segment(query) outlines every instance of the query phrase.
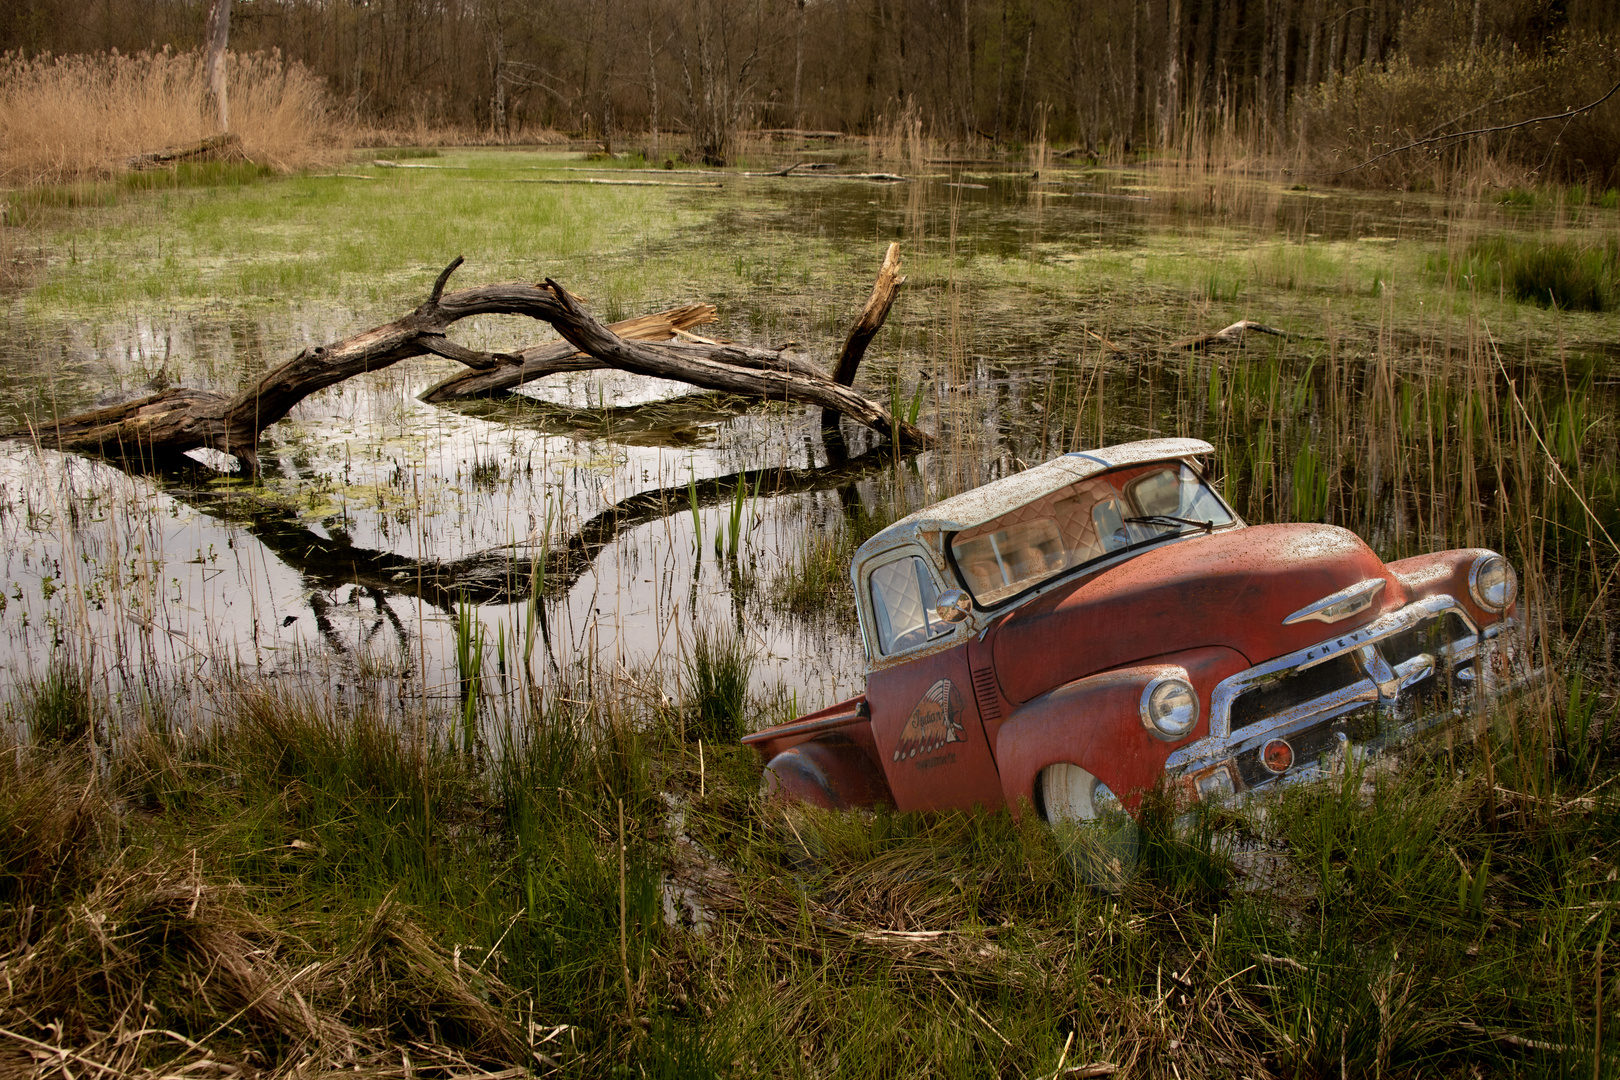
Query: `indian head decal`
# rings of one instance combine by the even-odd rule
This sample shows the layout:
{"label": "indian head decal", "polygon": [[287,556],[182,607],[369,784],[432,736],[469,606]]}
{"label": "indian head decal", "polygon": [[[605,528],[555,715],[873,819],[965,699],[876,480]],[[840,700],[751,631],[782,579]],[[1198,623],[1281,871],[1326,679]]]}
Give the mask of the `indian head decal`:
{"label": "indian head decal", "polygon": [[901,734],[892,759],[897,762],[911,758],[920,753],[927,754],[949,743],[963,741],[963,726],[960,721],[964,700],[949,679],[941,679],[932,685],[911,713]]}

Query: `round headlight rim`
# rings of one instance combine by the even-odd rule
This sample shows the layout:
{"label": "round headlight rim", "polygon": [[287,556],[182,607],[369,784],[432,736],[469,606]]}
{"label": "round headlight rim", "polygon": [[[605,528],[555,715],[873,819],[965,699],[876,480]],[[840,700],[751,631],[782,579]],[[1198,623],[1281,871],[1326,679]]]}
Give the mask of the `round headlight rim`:
{"label": "round headlight rim", "polygon": [[[1484,610],[1497,614],[1505,613],[1517,600],[1518,586],[1517,575],[1509,561],[1499,553],[1487,551],[1475,559],[1469,571],[1468,586],[1471,598]],[[1498,605],[1487,598],[1480,580],[1485,573],[1499,565],[1505,576],[1506,588],[1504,600]]]}
{"label": "round headlight rim", "polygon": [[[1197,727],[1201,717],[1201,704],[1198,693],[1185,673],[1177,672],[1155,676],[1144,688],[1139,704],[1139,711],[1143,725],[1150,734],[1164,742],[1178,742],[1190,736]],[[1176,731],[1168,731],[1160,725],[1153,706],[1154,697],[1161,690],[1172,686],[1183,687],[1191,701],[1192,714],[1185,727]]]}

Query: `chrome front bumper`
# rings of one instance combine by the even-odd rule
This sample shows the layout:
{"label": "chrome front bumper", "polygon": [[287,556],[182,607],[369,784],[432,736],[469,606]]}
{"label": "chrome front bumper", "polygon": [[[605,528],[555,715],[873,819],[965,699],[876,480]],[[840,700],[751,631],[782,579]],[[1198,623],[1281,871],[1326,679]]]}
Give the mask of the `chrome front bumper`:
{"label": "chrome front bumper", "polygon": [[1230,676],[1212,694],[1210,734],[1171,753],[1166,765],[1167,775],[1184,780],[1199,798],[1215,799],[1320,774],[1350,746],[1376,751],[1482,712],[1484,706],[1536,679],[1540,673],[1530,669],[1522,624],[1509,618],[1480,630],[1456,599],[1443,595],[1422,599],[1359,628]]}

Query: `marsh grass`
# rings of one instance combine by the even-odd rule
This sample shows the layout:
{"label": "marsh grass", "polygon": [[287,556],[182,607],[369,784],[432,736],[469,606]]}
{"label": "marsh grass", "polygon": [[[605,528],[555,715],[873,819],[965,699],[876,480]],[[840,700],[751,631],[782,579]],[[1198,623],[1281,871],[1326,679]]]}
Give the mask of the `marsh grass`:
{"label": "marsh grass", "polygon": [[[459,715],[408,733],[366,692],[335,697],[263,683],[221,686],[216,716],[146,724],[98,766],[83,743],[41,740],[51,696],[37,687],[18,696],[0,755],[0,934],[9,978],[0,1005],[8,1046],[71,1053],[143,1079],[212,1060],[281,1076],[317,1063],[400,1077],[534,1063],[584,1077],[627,1068],[633,1075],[1050,1075],[1059,1059],[1164,1077],[1549,1070],[1591,1075],[1598,959],[1620,891],[1612,874],[1620,839],[1612,696],[1577,678],[1554,715],[1501,714],[1474,744],[1439,745],[1370,767],[1356,760],[1326,780],[1187,822],[1172,801],[1148,802],[1136,870],[1116,895],[1084,888],[1061,843],[1029,814],[831,814],[759,801],[757,758],[730,739],[739,682],[722,674],[690,681],[672,712],[638,683],[575,671],[567,682],[508,705],[474,756],[448,737]],[[156,1019],[183,1038],[136,1036]],[[693,716],[711,724],[698,751]],[[1558,752],[1537,733],[1559,730]],[[1601,1052],[1620,1051],[1610,1027]]]}
{"label": "marsh grass", "polygon": [[1615,307],[1617,285],[1620,281],[1620,246],[1613,238],[1598,244],[1563,241],[1538,241],[1499,236],[1472,241],[1459,259],[1453,262],[1442,257],[1433,261],[1437,270],[1473,289],[1504,293],[1520,301],[1567,311],[1605,312]]}
{"label": "marsh grass", "polygon": [[58,745],[82,742],[91,732],[95,719],[92,707],[90,679],[82,667],[59,655],[48,668],[44,676],[27,686],[20,712],[27,718],[32,740],[45,745]]}

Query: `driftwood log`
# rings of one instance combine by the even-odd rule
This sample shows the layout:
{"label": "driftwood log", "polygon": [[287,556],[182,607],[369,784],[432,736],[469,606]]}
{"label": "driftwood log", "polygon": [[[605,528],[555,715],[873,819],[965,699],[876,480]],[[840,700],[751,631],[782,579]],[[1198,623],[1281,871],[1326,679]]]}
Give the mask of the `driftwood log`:
{"label": "driftwood log", "polygon": [[[513,369],[521,383],[525,354],[479,352],[450,340],[445,332],[459,320],[482,314],[522,314],[550,324],[575,351],[588,354],[599,365],[766,401],[787,401],[817,405],[847,417],[906,447],[926,447],[930,436],[811,363],[786,353],[701,340],[657,342],[625,339],[587,313],[565,289],[548,279],[544,284],[506,283],[445,293],[445,284],[464,260],[459,257],[440,273],[426,302],[404,317],[332,344],[304,350],[235,395],[179,388],[68,418],[40,423],[0,437],[32,439],[52,448],[101,456],[139,466],[160,466],[192,449],[210,448],[236,457],[249,476],[258,472],[258,440],[263,430],[286,416],[305,397],[354,376],[429,353],[448,358],[480,373]],[[862,353],[869,335],[857,345]]]}
{"label": "driftwood log", "polygon": [[[891,242],[887,250],[872,291],[846,340],[833,373],[833,380],[843,386],[852,386],[860,363],[870,342],[884,323],[900,288],[907,280],[900,272],[899,244]],[[837,410],[824,409],[822,415],[822,427],[835,427],[838,422]]]}
{"label": "driftwood log", "polygon": [[1193,349],[1204,348],[1215,343],[1234,343],[1240,341],[1246,333],[1251,332],[1286,337],[1285,331],[1251,320],[1242,320],[1216,332],[1192,336],[1174,342],[1168,347],[1174,349]]}
{"label": "driftwood log", "polygon": [[134,156],[126,160],[126,167],[138,171],[170,166],[183,162],[226,159],[246,160],[238,134],[227,132],[207,137],[192,143]]}

